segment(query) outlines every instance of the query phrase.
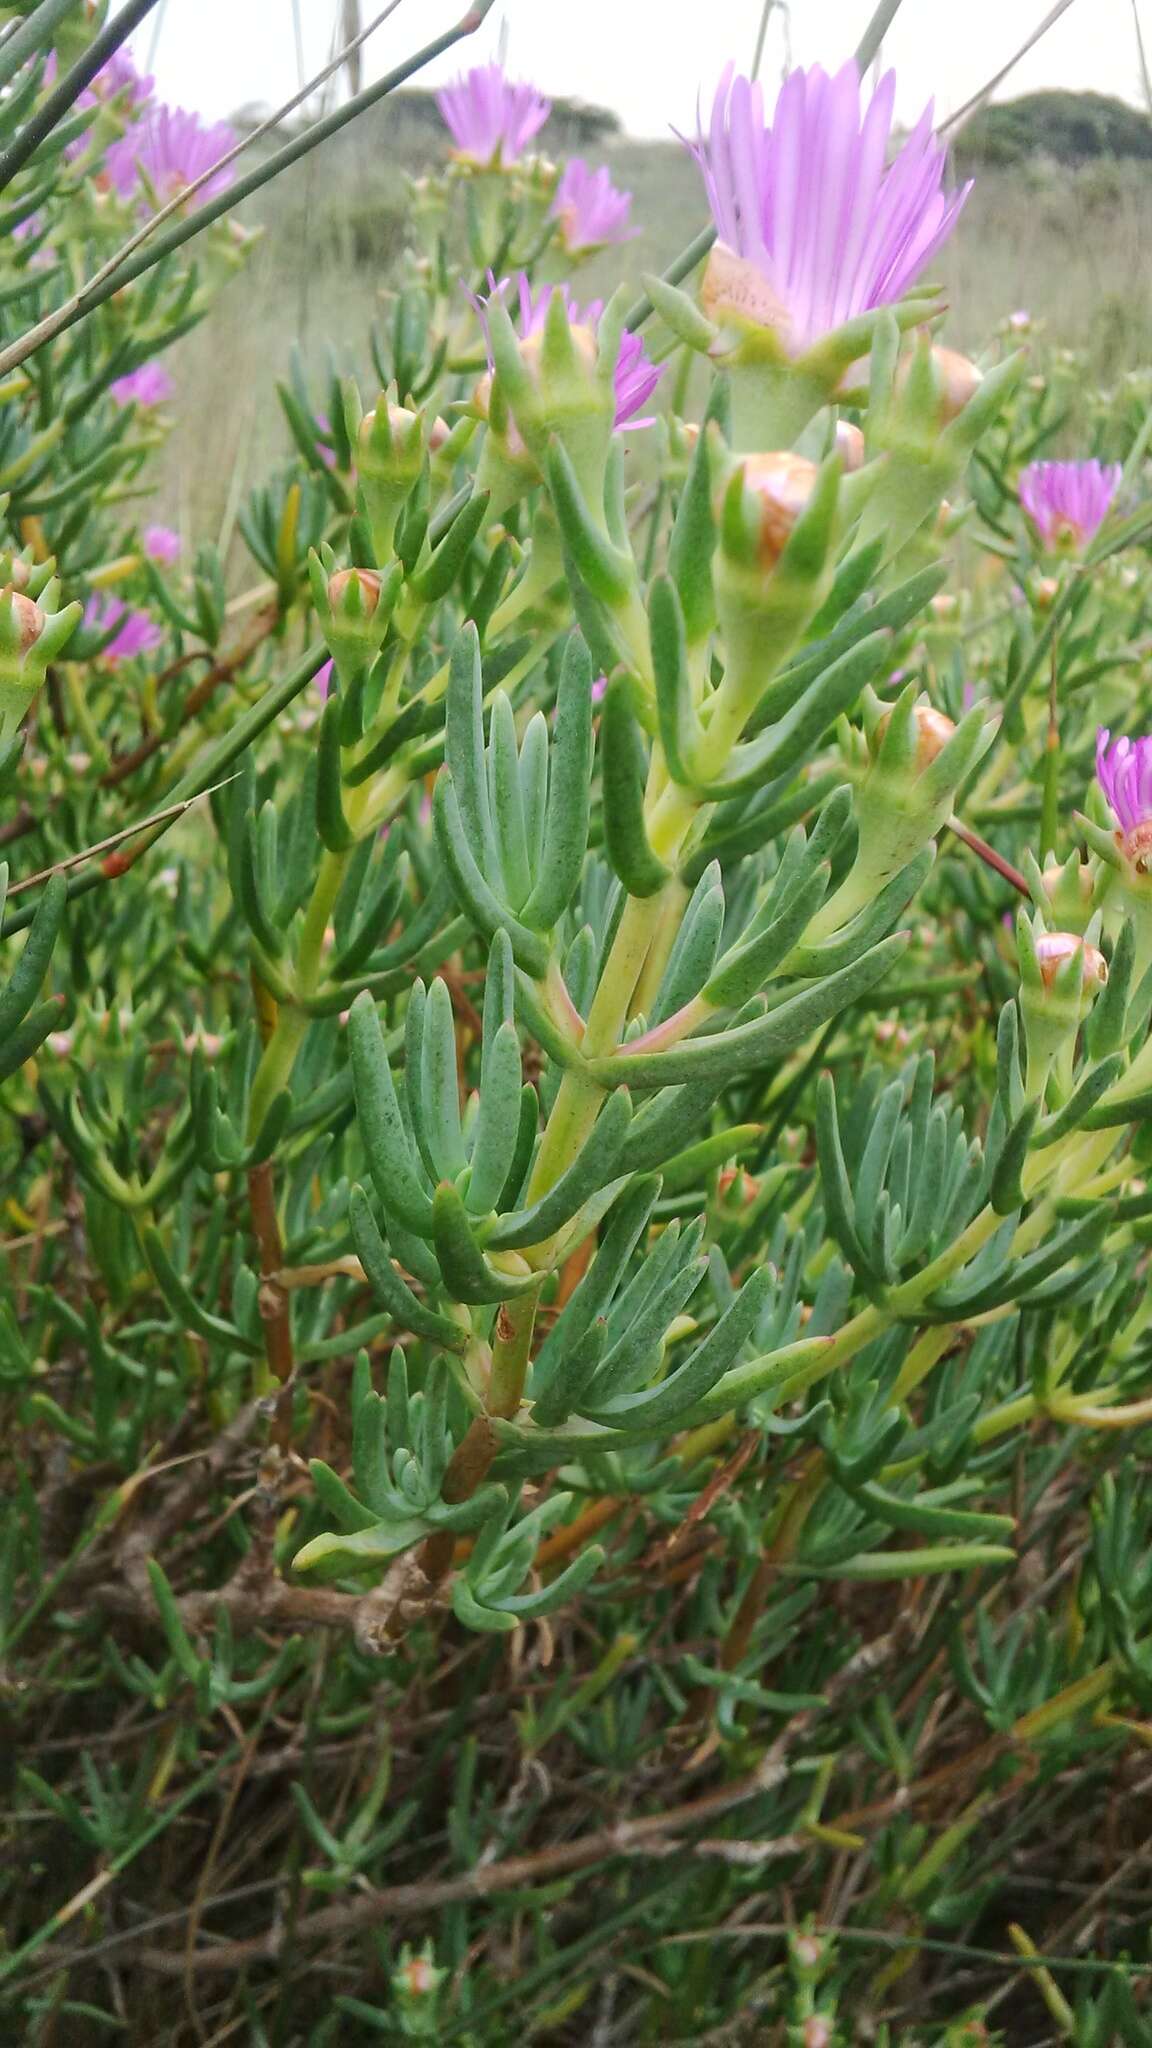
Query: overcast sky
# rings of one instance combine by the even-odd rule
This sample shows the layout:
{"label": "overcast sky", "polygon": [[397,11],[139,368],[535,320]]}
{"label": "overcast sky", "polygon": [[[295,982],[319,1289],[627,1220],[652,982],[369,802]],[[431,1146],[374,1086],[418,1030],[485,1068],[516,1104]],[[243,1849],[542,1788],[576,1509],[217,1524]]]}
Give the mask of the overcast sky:
{"label": "overcast sky", "polygon": [[[708,94],[727,58],[750,65],[762,0],[498,0],[483,28],[421,75],[427,84],[441,83],[466,64],[489,60],[506,39],[508,69],[545,89],[610,106],[635,135],[660,135],[693,125],[697,91]],[[329,56],[340,0],[160,0],[159,9],[133,40],[137,61],[151,60],[162,97],[218,118],[253,100],[278,105],[297,87],[299,54],[311,73]],[[904,0],[883,50],[899,77],[898,111],[904,120],[915,116],[930,96],[945,115],[968,99],[1004,64],[1049,10],[1050,0]],[[1131,0],[1074,0],[1067,14],[1014,72],[1005,94],[1053,86],[1096,90],[1140,100],[1140,74]],[[836,63],[850,53],[872,10],[873,0],[792,0],[789,15],[793,61]],[[367,76],[390,68],[459,18],[464,0],[405,0],[365,47]],[[768,45],[764,75],[778,73],[785,54],[784,9],[779,10]],[[1152,55],[1152,0],[1137,0],[1150,59]],[[380,10],[384,0],[361,0],[364,23]]]}

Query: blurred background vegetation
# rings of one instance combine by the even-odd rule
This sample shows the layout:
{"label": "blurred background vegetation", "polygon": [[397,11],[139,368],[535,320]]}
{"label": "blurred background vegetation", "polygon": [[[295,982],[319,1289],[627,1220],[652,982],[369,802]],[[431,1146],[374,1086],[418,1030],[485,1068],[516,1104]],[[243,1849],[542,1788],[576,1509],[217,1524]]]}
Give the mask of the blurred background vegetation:
{"label": "blurred background vegetation", "polygon": [[[272,380],[287,373],[296,340],[307,366],[320,371],[331,358],[368,381],[366,339],[402,249],[406,183],[443,157],[444,133],[431,93],[411,92],[390,98],[260,194],[249,224],[262,226],[261,244],[243,278],[175,357],[177,426],[167,449],[161,513],[188,533],[228,535],[239,498],[287,445]],[[1026,308],[1050,341],[1085,352],[1088,382],[1110,381],[1152,353],[1152,118],[1123,102],[1092,93],[1044,92],[985,108],[967,123],[955,145],[956,175],[976,178],[975,190],[938,269],[954,306],[947,332],[951,344],[977,354],[1009,312]],[[615,184],[633,191],[640,233],[624,252],[624,267],[633,277],[669,262],[704,215],[699,173],[681,142],[632,141],[603,109],[558,102],[540,143],[555,157],[576,151],[608,164]],[[593,264],[586,273],[589,291],[609,285]],[[609,269],[617,276],[621,253],[612,251]]]}

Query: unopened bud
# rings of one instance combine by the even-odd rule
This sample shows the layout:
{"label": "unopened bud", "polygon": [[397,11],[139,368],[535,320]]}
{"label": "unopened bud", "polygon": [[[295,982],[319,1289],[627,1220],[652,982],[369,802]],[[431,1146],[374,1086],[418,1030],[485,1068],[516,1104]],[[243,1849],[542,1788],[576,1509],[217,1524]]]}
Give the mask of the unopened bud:
{"label": "unopened bud", "polygon": [[198,1049],[202,1052],[205,1058],[210,1060],[216,1058],[222,1049],[223,1040],[220,1035],[207,1032],[198,1028],[196,1031],[185,1035],[183,1043],[185,1053],[190,1056]]}
{"label": "unopened bud", "polygon": [[1044,986],[1050,989],[1060,968],[1079,951],[1082,955],[1082,969],[1083,981],[1085,988],[1095,988],[1106,983],[1108,974],[1107,965],[1101,952],[1078,935],[1066,932],[1042,933],[1035,941],[1036,956]]}
{"label": "unopened bud", "polygon": [[808,1970],[814,1968],[821,1962],[823,1954],[823,1943],[812,1934],[803,1934],[796,1937],[794,1943],[794,1951],[797,1961]]}
{"label": "unopened bud", "polygon": [[10,585],[7,590],[0,593],[0,598],[8,596],[11,600],[13,618],[18,627],[21,653],[25,653],[36,643],[44,629],[46,622],[45,615],[40,606]]}
{"label": "unopened bud", "polygon": [[427,1957],[418,1956],[410,1959],[403,1967],[402,1976],[405,1990],[412,1996],[426,1997],[436,1988],[437,1972]]}
{"label": "unopened bud", "polygon": [[19,593],[27,589],[31,575],[31,565],[21,557],[13,557],[10,564],[9,573],[10,586]]}
{"label": "unopened bud", "polygon": [[[918,773],[927,768],[943,750],[956,730],[954,723],[947,715],[926,704],[916,704],[912,713],[916,731],[915,769]],[[887,713],[878,723],[874,737],[874,751],[879,751],[891,720],[891,713]]]}
{"label": "unopened bud", "polygon": [[812,493],[818,472],[813,462],[789,451],[745,457],[742,466],[744,486],[759,500],[760,512],[758,551],[762,565],[769,568],[775,565]]}
{"label": "unopened bud", "polygon": [[828,2019],[820,2015],[812,2015],[805,2021],[802,2036],[803,2048],[828,2048],[833,2039],[831,2024]]}
{"label": "unopened bud", "polygon": [[358,584],[365,612],[375,612],[380,596],[382,582],[378,574],[365,569],[353,568],[335,572],[329,579],[327,587],[329,602],[334,610],[340,606],[346,592],[354,581]]}
{"label": "unopened bud", "polygon": [[954,618],[960,610],[960,600],[956,594],[951,592],[939,592],[930,600],[930,607],[936,621],[945,622]]}
{"label": "unopened bud", "polygon": [[1044,576],[1038,580],[1035,586],[1035,600],[1037,608],[1046,610],[1050,608],[1059,594],[1060,586],[1058,579],[1049,576]]}
{"label": "unopened bud", "polygon": [[958,352],[938,345],[933,350],[933,360],[941,392],[941,416],[945,424],[959,416],[975,393],[983,379],[982,373],[972,361]]}
{"label": "unopened bud", "polygon": [[1091,904],[1094,892],[1094,878],[1091,868],[1083,862],[1076,862],[1072,869],[1065,865],[1053,864],[1044,870],[1041,877],[1042,885],[1048,900],[1054,904],[1074,891],[1082,906],[1086,907]]}
{"label": "unopened bud", "polygon": [[863,467],[866,455],[865,438],[862,430],[851,422],[838,420],[835,431],[835,448],[840,457],[845,473],[852,473]]}
{"label": "unopened bud", "polygon": [[[419,422],[419,415],[406,408],[390,402],[387,407],[388,424],[395,440],[408,435]],[[434,453],[441,449],[451,430],[442,418],[436,416],[427,427],[425,436],[428,448]],[[365,415],[361,428],[361,440],[370,434],[375,424],[376,415],[375,411]]]}

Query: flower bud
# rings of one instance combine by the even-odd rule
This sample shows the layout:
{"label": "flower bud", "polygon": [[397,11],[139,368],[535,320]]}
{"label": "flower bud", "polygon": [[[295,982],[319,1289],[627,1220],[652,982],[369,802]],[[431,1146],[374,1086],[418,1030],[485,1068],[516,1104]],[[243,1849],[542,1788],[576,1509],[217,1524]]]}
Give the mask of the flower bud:
{"label": "flower bud", "polygon": [[397,523],[403,505],[420,478],[428,451],[435,452],[447,438],[448,430],[443,421],[436,420],[428,427],[422,416],[384,398],[360,420],[355,433],[355,462],[363,505],[369,521],[376,561],[385,562],[390,558]]}
{"label": "flower bud", "polygon": [[741,469],[746,494],[755,500],[758,510],[757,554],[762,567],[771,568],[777,562],[800,516],[812,495],[818,472],[817,465],[804,457],[786,451],[762,455],[751,455],[744,458]]}
{"label": "flower bud", "polygon": [[10,585],[0,590],[0,747],[15,731],[46,674],[50,662],[56,658],[80,619],[81,607],[76,602],[57,611],[53,608],[59,597],[59,584],[50,576],[38,593],[38,601]]}
{"label": "flower bud", "polygon": [[851,422],[838,419],[835,431],[835,446],[846,474],[852,473],[863,467],[866,457],[865,438],[862,430]]}
{"label": "flower bud", "polygon": [[[915,729],[915,750],[912,758],[915,771],[921,774],[938,756],[956,731],[955,723],[946,715],[927,703],[916,703],[911,708],[912,721]],[[890,727],[893,714],[890,710],[878,722],[872,736],[872,751],[875,756],[879,754]]]}
{"label": "flower bud", "polygon": [[841,928],[872,904],[879,892],[925,853],[950,814],[958,787],[990,745],[996,730],[983,705],[975,704],[958,725],[929,704],[916,702],[916,684],[910,683],[893,706],[883,706],[870,689],[864,692],[865,744],[855,732],[849,737],[851,768],[858,781],[855,806],[858,835],[856,858],[848,875],[817,914],[806,936],[809,944]]}
{"label": "flower bud", "polygon": [[1096,888],[1096,875],[1093,868],[1073,854],[1066,863],[1049,865],[1041,874],[1041,884],[1045,898],[1052,908],[1062,931],[1083,931],[1092,913]]}
{"label": "flower bud", "polygon": [[959,416],[983,381],[983,374],[972,361],[956,351],[937,345],[932,348],[931,357],[938,395],[938,417],[940,426],[946,425]]}
{"label": "flower bud", "polygon": [[426,1956],[413,1956],[403,1967],[404,1987],[411,1997],[425,1997],[435,1989],[438,1974]]}
{"label": "flower bud", "polygon": [[833,2038],[831,2023],[826,2017],[819,2015],[811,2015],[804,2023],[802,2035],[803,2048],[829,2048]]}
{"label": "flower bud", "polygon": [[1032,1099],[1043,1101],[1053,1086],[1058,1100],[1066,1100],[1073,1087],[1075,1049],[1082,1019],[1107,978],[1107,964],[1096,946],[1076,932],[1046,932],[1020,912],[1016,929],[1020,977],[1019,1004],[1027,1051],[1026,1091]]}
{"label": "flower bud", "polygon": [[320,697],[327,699],[334,667],[343,688],[348,688],[376,657],[388,633],[402,574],[399,564],[393,561],[386,575],[364,567],[331,568],[331,551],[324,549],[325,562],[314,552],[309,559],[309,576],[319,619],[333,659],[317,676]]}
{"label": "flower bud", "polygon": [[362,611],[369,614],[375,611],[379,601],[381,589],[381,579],[375,572],[359,568],[336,571],[328,580],[328,600],[334,611],[339,608],[350,586],[355,582],[360,594]]}
{"label": "flower bud", "polygon": [[1035,950],[1042,981],[1046,989],[1052,989],[1058,974],[1068,961],[1080,954],[1083,986],[1091,991],[1107,982],[1107,965],[1102,954],[1079,935],[1064,931],[1042,934],[1036,939]]}
{"label": "flower bud", "polygon": [[23,594],[19,588],[10,586],[6,592],[0,592],[0,596],[10,596],[13,618],[18,628],[20,650],[22,654],[27,652],[41,636],[46,623],[45,615],[37,603]]}

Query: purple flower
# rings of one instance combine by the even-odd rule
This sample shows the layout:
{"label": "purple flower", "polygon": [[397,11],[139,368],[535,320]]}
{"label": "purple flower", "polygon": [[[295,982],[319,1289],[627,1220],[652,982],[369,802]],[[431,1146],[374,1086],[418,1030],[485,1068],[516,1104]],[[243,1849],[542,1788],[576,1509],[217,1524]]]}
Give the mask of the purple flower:
{"label": "purple flower", "polygon": [[153,524],[145,528],[142,537],[144,553],[152,560],[163,565],[171,566],[179,559],[182,549],[180,537],[174,530],[159,524]]}
{"label": "purple flower", "polygon": [[89,89],[80,98],[78,104],[85,105],[95,101],[108,101],[115,97],[134,108],[151,97],[154,79],[137,71],[133,57],[128,49],[120,47],[96,74]]}
{"label": "purple flower", "polygon": [[157,361],[151,361],[141,366],[135,371],[113,381],[109,387],[110,396],[122,407],[133,403],[147,408],[161,404],[172,397],[174,389],[173,381],[168,371]]}
{"label": "purple flower", "polygon": [[317,693],[322,700],[326,700],[330,690],[333,670],[333,662],[330,658],[317,672],[314,681]]}
{"label": "purple flower", "polygon": [[[862,112],[860,78],[852,61],[831,77],[819,66],[793,71],[781,87],[770,126],[766,121],[761,87],[727,68],[716,93],[709,132],[694,145],[721,244],[711,262],[714,301],[780,333],[785,345],[796,354],[863,313],[903,297],[952,230],[970,187],[948,196],[942,188],[946,151],[933,134],[931,104],[888,164],[886,158],[892,124],[895,76],[886,73]],[[756,274],[733,277],[733,258]]]}
{"label": "purple flower", "polygon": [[508,165],[517,162],[550,113],[552,104],[529,84],[509,82],[498,62],[472,69],[435,95],[437,107],[461,156],[483,165],[497,163]]}
{"label": "purple flower", "polygon": [[1042,462],[1029,465],[1020,476],[1018,491],[1021,506],[1032,521],[1045,545],[1051,549],[1061,543],[1083,546],[1092,540],[1106,518],[1122,477],[1121,464],[1102,465],[1097,459],[1083,462]]}
{"label": "purple flower", "polygon": [[569,161],[559,182],[550,212],[560,223],[562,241],[571,254],[581,253],[630,238],[639,231],[628,226],[632,195],[614,188],[607,167],[593,172],[583,159],[576,157]]}
{"label": "purple flower", "polygon": [[[76,105],[83,108],[120,97],[123,104],[135,107],[151,97],[154,79],[138,72],[130,51],[121,45],[112,55],[78,96]],[[58,75],[58,60],[53,50],[45,63],[42,82],[45,87],[53,86]]]}
{"label": "purple flower", "polygon": [[[138,192],[145,211],[150,205],[148,186],[162,204],[177,196],[235,146],[237,135],[227,122],[205,127],[194,113],[161,105],[149,111],[141,122],[108,149],[105,161],[110,182],[121,197],[130,198]],[[234,169],[227,165],[208,178],[196,195],[199,200],[209,199],[227,188],[233,181]]]}
{"label": "purple flower", "polygon": [[1122,736],[1110,745],[1111,734],[1108,728],[1100,728],[1097,733],[1096,762],[1097,779],[1123,833],[1128,836],[1152,823],[1152,737],[1145,736],[1134,740]]}
{"label": "purple flower", "polygon": [[107,645],[101,649],[102,658],[116,662],[152,652],[162,641],[162,631],[147,613],[127,606],[113,595],[105,599],[93,594],[86,606],[82,622],[89,632],[98,636],[113,634]]}
{"label": "purple flower", "polygon": [[[616,402],[615,427],[652,425],[652,419],[636,417],[651,396],[663,373],[663,367],[652,364],[640,333],[624,331],[614,374]],[[516,280],[507,279],[497,282],[490,276],[491,296],[504,295],[514,284],[517,291],[520,340],[527,341],[542,334],[553,292],[560,292],[570,324],[594,335],[604,302],[596,300],[580,310],[564,286],[546,284],[535,296],[527,276],[521,272]],[[473,297],[473,303],[484,326],[487,344],[486,301]],[[489,373],[495,368],[490,347],[488,343]]]}
{"label": "purple flower", "polygon": [[[154,80],[137,72],[133,59],[126,49],[118,49],[78,97],[76,105],[81,108],[95,108],[117,99],[121,110],[134,112],[150,98]],[[93,139],[92,131],[86,131],[66,145],[64,154],[69,162],[75,162],[89,147]],[[54,82],[56,68],[55,53],[51,54],[44,76],[45,85]]]}

